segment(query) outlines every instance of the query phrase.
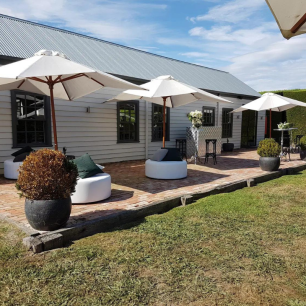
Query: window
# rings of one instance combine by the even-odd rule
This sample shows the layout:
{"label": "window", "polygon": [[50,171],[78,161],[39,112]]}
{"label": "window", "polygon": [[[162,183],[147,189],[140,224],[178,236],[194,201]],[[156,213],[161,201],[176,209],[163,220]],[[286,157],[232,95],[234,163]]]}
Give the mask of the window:
{"label": "window", "polygon": [[229,112],[233,111],[233,109],[225,108],[223,108],[222,111],[222,138],[230,138],[232,137],[233,121],[233,114]]}
{"label": "window", "polygon": [[213,107],[209,107],[203,106],[202,113],[203,113],[202,117],[203,121],[203,126],[215,126],[215,108]]}
{"label": "window", "polygon": [[131,142],[139,142],[139,101],[125,101],[123,102],[117,102],[117,109],[118,137],[117,141],[120,143]]}
{"label": "window", "polygon": [[28,145],[34,147],[52,146],[51,127],[51,118],[49,98],[45,96],[37,94],[20,91],[11,91],[12,118],[13,140],[13,147],[23,147]]}
{"label": "window", "polygon": [[[161,141],[163,138],[163,106],[156,104],[152,104],[152,141]],[[166,141],[169,141],[170,131],[170,108],[166,107]]]}

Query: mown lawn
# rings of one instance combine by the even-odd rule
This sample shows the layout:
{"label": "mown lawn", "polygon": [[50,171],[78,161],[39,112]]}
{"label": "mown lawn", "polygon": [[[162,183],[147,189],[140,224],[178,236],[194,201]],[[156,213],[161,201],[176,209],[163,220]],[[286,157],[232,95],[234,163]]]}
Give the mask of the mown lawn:
{"label": "mown lawn", "polygon": [[209,197],[189,206],[175,209],[163,215],[151,216],[142,221],[111,232],[100,234],[78,241],[66,248],[38,255],[34,255],[24,250],[20,242],[23,235],[7,223],[0,223],[0,305],[210,305],[276,305],[301,306],[306,304],[306,172],[296,175],[283,177],[250,189],[245,189],[232,193]]}

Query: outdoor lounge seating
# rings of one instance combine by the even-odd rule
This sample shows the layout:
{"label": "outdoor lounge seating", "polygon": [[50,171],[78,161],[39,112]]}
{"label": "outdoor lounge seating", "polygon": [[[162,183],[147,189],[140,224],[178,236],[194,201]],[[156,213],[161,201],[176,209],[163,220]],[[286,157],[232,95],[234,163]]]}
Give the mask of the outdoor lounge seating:
{"label": "outdoor lounge seating", "polygon": [[[80,178],[77,183],[75,190],[71,197],[73,204],[91,203],[103,200],[109,198],[111,195],[111,176],[106,173],[100,173],[90,177],[84,179]],[[105,168],[103,166],[97,165],[101,170]]]}
{"label": "outdoor lounge seating", "polygon": [[146,161],[145,166],[145,173],[147,177],[155,179],[163,179],[167,180],[172,179],[182,179],[187,177],[187,162],[185,161],[154,161],[150,159]]}
{"label": "outdoor lounge seating", "polygon": [[4,177],[8,179],[12,179],[17,180],[19,175],[18,169],[22,164],[22,162],[14,162],[13,159],[9,159],[4,161]]}

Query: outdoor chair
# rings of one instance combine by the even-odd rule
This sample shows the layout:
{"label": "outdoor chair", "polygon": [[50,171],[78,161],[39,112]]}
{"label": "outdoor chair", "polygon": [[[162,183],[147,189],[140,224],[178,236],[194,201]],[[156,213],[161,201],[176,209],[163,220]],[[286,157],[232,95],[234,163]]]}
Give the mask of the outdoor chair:
{"label": "outdoor chair", "polygon": [[8,179],[10,179],[17,180],[19,175],[18,169],[22,164],[22,162],[14,162],[13,159],[9,159],[4,161],[4,177]]}
{"label": "outdoor chair", "polygon": [[[80,204],[91,203],[101,201],[110,197],[111,195],[111,176],[106,173],[100,173],[88,178],[79,179],[76,186],[75,191],[72,195],[71,198],[73,204]],[[104,166],[97,165],[100,169],[104,169]]]}
{"label": "outdoor chair", "polygon": [[145,173],[147,177],[155,179],[169,180],[172,179],[182,179],[187,177],[187,162],[181,159],[180,153],[177,148],[163,148],[157,151],[152,158],[146,161],[145,166]]}

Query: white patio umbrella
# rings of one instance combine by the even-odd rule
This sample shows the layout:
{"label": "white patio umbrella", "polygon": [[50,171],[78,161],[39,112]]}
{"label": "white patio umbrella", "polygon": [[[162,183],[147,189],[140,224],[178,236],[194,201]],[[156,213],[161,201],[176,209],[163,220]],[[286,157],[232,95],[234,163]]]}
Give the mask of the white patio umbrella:
{"label": "white patio umbrella", "polygon": [[294,36],[306,33],[306,0],[266,0],[267,3],[276,20],[281,31],[283,36],[287,39],[289,39]]}
{"label": "white patio umbrella", "polygon": [[145,100],[154,103],[158,104],[163,105],[163,147],[165,147],[165,119],[166,107],[174,108],[180,106],[194,102],[198,100],[203,100],[207,102],[219,102],[232,103],[232,102],[197,88],[180,82],[176,80],[169,75],[158,77],[145,84],[141,85],[142,90],[128,90],[118,95],[114,98],[105,102],[113,102],[129,100],[134,99]]}
{"label": "white patio umbrella", "polygon": [[50,96],[55,150],[58,150],[56,123],[55,116],[54,97],[67,100],[72,100],[82,97],[104,87],[110,87],[123,89],[139,89],[140,87],[131,83],[103,72],[101,72],[69,60],[65,55],[59,52],[47,50],[40,50],[33,57],[0,67],[0,90],[9,90],[18,89],[22,90]]}
{"label": "white patio umbrella", "polygon": [[259,111],[270,110],[270,137],[271,139],[272,128],[271,121],[272,115],[272,111],[281,112],[297,106],[299,106],[306,107],[306,103],[301,102],[296,100],[281,96],[277,94],[271,93],[265,93],[259,98],[251,102],[246,104],[239,108],[235,109],[232,113],[237,112],[241,112],[247,110],[252,110]]}

